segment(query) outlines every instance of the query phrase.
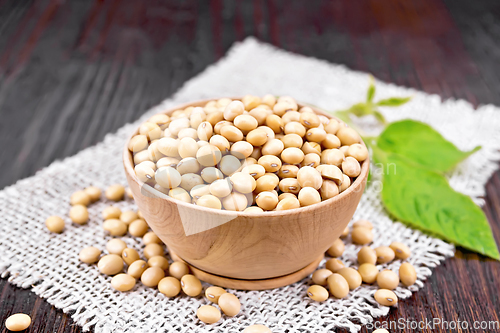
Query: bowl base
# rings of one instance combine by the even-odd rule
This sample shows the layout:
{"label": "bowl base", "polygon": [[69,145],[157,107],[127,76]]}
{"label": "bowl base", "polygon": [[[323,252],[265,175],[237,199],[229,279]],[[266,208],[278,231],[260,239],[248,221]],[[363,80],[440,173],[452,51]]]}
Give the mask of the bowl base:
{"label": "bowl base", "polygon": [[181,261],[186,263],[190,268],[192,274],[202,281],[209,283],[213,285],[231,289],[242,290],[264,290],[277,288],[289,285],[298,281],[306,277],[316,270],[320,263],[323,259],[325,255],[322,255],[314,261],[305,267],[297,271],[290,274],[274,278],[254,280],[247,280],[225,277],[212,274],[199,269],[189,264],[169,249],[170,256],[175,261]]}

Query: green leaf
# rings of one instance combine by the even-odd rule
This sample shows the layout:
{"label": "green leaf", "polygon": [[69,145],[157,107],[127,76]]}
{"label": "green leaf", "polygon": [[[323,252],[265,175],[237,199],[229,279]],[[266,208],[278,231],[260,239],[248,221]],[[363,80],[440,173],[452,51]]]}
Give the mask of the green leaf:
{"label": "green leaf", "polygon": [[394,98],[383,99],[376,103],[376,105],[380,106],[395,107],[400,106],[406,103],[411,100],[411,97],[402,98],[392,97]]}
{"label": "green leaf", "polygon": [[453,190],[442,175],[415,164],[401,156],[389,153],[384,156],[385,168],[383,178],[382,200],[388,211],[400,220],[406,222],[412,226],[431,233],[456,244],[498,260],[500,256],[487,219],[482,210],[467,196]]}
{"label": "green leaf", "polygon": [[378,121],[383,124],[386,124],[387,123],[385,117],[378,111],[375,110],[374,109],[373,114]]}
{"label": "green leaf", "polygon": [[376,88],[375,86],[373,77],[370,76],[370,84],[367,93],[367,97],[366,99],[368,103],[371,103],[373,100],[375,94]]}
{"label": "green leaf", "polygon": [[396,153],[403,156],[420,165],[438,172],[445,172],[451,169],[458,163],[463,160],[476,151],[480,149],[480,146],[468,152],[464,152],[460,150],[450,142],[443,138],[441,134],[428,125],[418,121],[410,120],[404,120],[398,122],[392,123],[386,128],[380,136],[377,142],[378,147],[388,152]]}

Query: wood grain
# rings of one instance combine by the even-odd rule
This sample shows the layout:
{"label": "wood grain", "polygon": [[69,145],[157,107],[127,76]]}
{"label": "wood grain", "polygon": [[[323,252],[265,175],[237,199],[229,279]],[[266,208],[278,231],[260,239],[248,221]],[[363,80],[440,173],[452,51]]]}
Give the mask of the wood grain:
{"label": "wood grain", "polygon": [[[372,73],[381,79],[450,98],[464,98],[475,105],[489,103],[500,105],[500,72],[497,67],[500,54],[500,2],[496,0],[408,0],[318,1],[296,2],[280,0],[235,1],[231,0],[197,1],[193,0],[101,1],[0,0],[0,171],[0,188],[34,173],[54,160],[68,156],[103,139],[104,135],[137,118],[146,109],[172,94],[188,79],[219,58],[236,41],[251,35],[285,49]],[[400,318],[419,320],[437,318],[450,321],[459,318],[471,324],[475,321],[499,321],[500,305],[500,267],[498,263],[459,248],[456,256],[437,268],[425,287],[377,322],[396,321]],[[33,315],[33,324],[28,332],[82,332],[69,317],[28,291],[14,287],[0,279],[0,323],[11,313],[21,311]],[[485,212],[491,224],[496,240],[500,243],[500,172],[496,172],[487,185]],[[423,328],[421,332],[446,332],[450,330]],[[390,332],[413,332],[413,330],[395,329]],[[479,329],[474,332],[492,332],[496,330]]]}

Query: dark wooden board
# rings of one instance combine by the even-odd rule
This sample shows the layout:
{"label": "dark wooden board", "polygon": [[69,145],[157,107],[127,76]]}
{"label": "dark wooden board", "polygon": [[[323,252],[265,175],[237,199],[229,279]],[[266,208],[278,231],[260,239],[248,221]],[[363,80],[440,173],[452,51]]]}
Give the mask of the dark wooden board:
{"label": "dark wooden board", "polygon": [[[135,119],[145,110],[172,94],[187,80],[221,57],[234,42],[251,35],[288,50],[342,64],[354,69],[370,72],[380,79],[438,94],[446,98],[464,98],[475,105],[489,103],[500,105],[500,72],[498,65],[500,54],[500,2],[496,0],[424,0],[304,1],[266,0],[244,1],[222,0],[205,1],[115,0],[74,1],[44,0],[36,1],[0,0],[0,171],[0,188],[32,174],[55,160],[71,155],[102,140],[104,135]],[[448,321],[499,321],[500,264],[459,248],[456,255],[437,268],[425,287],[377,322],[396,321],[401,318],[418,321],[439,318]],[[17,288],[0,278],[0,332],[5,332],[3,322],[11,313],[24,312],[34,317],[30,332],[81,332],[68,316],[27,290]],[[496,172],[488,184],[485,210],[496,238],[500,243],[500,173]],[[447,332],[452,330],[423,328],[421,332]],[[390,332],[413,332],[413,330],[394,329]],[[474,332],[495,332],[495,329],[480,330]]]}

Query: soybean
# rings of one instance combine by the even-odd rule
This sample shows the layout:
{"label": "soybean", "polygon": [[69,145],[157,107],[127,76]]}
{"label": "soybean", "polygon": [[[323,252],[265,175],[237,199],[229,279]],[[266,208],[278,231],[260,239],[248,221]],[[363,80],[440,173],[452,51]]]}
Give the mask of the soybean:
{"label": "soybean", "polygon": [[335,297],[340,299],[345,297],[348,295],[349,291],[349,285],[346,279],[341,275],[337,273],[334,273],[327,278],[327,282],[329,289],[330,293]]}
{"label": "soybean", "polygon": [[8,317],[5,322],[5,325],[8,330],[13,331],[21,331],[25,330],[30,326],[31,322],[31,318],[29,315],[21,313],[17,313]]}
{"label": "soybean", "polygon": [[95,247],[88,247],[83,249],[82,249],[79,254],[79,260],[85,263],[90,264],[96,263],[98,261],[101,254],[101,250]]}
{"label": "soybean", "polygon": [[327,279],[331,274],[332,276],[333,272],[327,269],[318,269],[320,270],[316,270],[312,275],[312,280],[315,284],[320,285],[322,286],[327,285]]}
{"label": "soybean", "polygon": [[374,297],[377,302],[382,305],[387,306],[394,306],[398,303],[398,299],[395,293],[390,290],[384,289],[380,289],[375,292]]}
{"label": "soybean", "polygon": [[158,284],[158,290],[163,294],[168,297],[174,297],[178,295],[180,293],[181,289],[181,285],[179,280],[174,277],[170,276],[168,277],[162,278]]}
{"label": "soybean", "polygon": [[193,275],[189,274],[188,274],[181,276],[181,282],[180,280],[182,291],[187,295],[193,297],[197,296],[201,293],[202,289],[202,287],[201,283],[199,279]]}
{"label": "soybean", "polygon": [[183,276],[189,274],[189,268],[184,262],[176,261],[171,264],[169,268],[169,274],[174,277],[180,280]]}
{"label": "soybean", "polygon": [[417,278],[416,271],[414,267],[409,263],[404,263],[400,266],[399,271],[399,277],[402,283],[406,286],[410,286],[414,284],[416,282]]}
{"label": "soybean", "polygon": [[312,299],[319,302],[322,302],[328,299],[329,295],[327,289],[320,285],[311,285],[307,290],[307,295]]}
{"label": "soybean", "polygon": [[141,281],[145,286],[150,287],[157,287],[159,283],[165,276],[165,272],[159,267],[149,267],[142,273],[141,277]]}
{"label": "soybean", "polygon": [[241,307],[241,304],[239,300],[235,295],[229,293],[225,293],[221,295],[220,295],[218,300],[218,304],[220,308],[224,314],[230,317],[236,316],[240,311]]}
{"label": "soybean", "polygon": [[50,232],[56,233],[60,233],[64,230],[65,224],[64,220],[61,217],[57,216],[51,216],[46,219],[45,223],[47,228]]}
{"label": "soybean", "polygon": [[226,293],[226,292],[223,288],[215,286],[210,286],[212,287],[208,287],[205,292],[205,297],[206,295],[207,299],[216,304],[218,303],[219,298],[221,295]]}
{"label": "soybean", "polygon": [[362,280],[361,276],[358,271],[352,268],[348,267],[345,267],[338,270],[338,274],[342,275],[346,280],[348,283],[350,289],[353,290],[360,286],[362,282]]}
{"label": "soybean", "polygon": [[208,305],[202,305],[197,311],[197,317],[203,322],[208,324],[212,324],[215,323],[220,320],[221,316],[221,312],[216,308],[212,306]]}
{"label": "soybean", "polygon": [[380,288],[385,289],[393,290],[394,289],[398,286],[399,282],[399,278],[397,274],[391,270],[384,270],[377,274],[377,283]]}
{"label": "soybean", "polygon": [[134,288],[136,282],[135,278],[127,274],[121,273],[119,274],[114,276],[111,281],[111,286],[115,289],[122,292],[129,291]]}

